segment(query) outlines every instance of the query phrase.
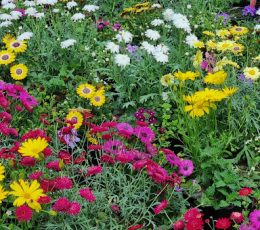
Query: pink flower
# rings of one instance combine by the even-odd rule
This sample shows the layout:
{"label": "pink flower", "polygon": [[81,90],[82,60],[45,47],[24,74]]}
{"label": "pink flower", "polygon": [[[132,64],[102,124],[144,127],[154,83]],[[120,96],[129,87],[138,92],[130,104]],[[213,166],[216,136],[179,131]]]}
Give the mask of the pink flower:
{"label": "pink flower", "polygon": [[154,208],[154,212],[156,215],[160,213],[168,206],[169,202],[167,200],[163,200],[161,203]]}
{"label": "pink flower", "polygon": [[79,203],[77,202],[71,202],[70,205],[69,209],[65,212],[68,214],[74,216],[74,215],[78,215],[80,213],[81,209],[81,207]]}
{"label": "pink flower", "polygon": [[156,183],[160,183],[165,184],[167,181],[169,176],[168,175],[165,169],[160,166],[154,162],[149,162],[149,165],[148,163],[146,168],[148,173],[148,174]]}
{"label": "pink flower", "polygon": [[242,223],[244,220],[243,214],[240,212],[232,212],[230,216],[230,219],[235,221],[237,223]]}
{"label": "pink flower", "polygon": [[59,160],[55,160],[57,161],[52,161],[48,163],[47,162],[46,168],[51,169],[56,171],[60,171],[62,168],[62,166],[63,162]]}
{"label": "pink flower", "polygon": [[147,160],[145,159],[141,160],[139,160],[133,163],[133,169],[135,170],[139,170],[145,167],[146,167],[147,164]]}
{"label": "pink flower", "polygon": [[57,177],[55,180],[56,184],[55,182],[55,188],[61,190],[71,189],[73,187],[73,183],[71,179],[67,177]]}
{"label": "pink flower", "polygon": [[193,173],[194,165],[193,167],[193,162],[190,160],[182,160],[179,164],[179,174],[183,175],[184,176],[189,176]]}
{"label": "pink flower", "polygon": [[110,140],[106,142],[105,142],[103,146],[103,150],[107,153],[109,153],[116,154],[120,152],[124,152],[125,148],[125,145],[121,142],[118,140]]}
{"label": "pink flower", "polygon": [[167,161],[169,162],[172,167],[175,166],[179,166],[181,162],[181,160],[178,156],[173,153],[169,153],[171,154],[166,154],[166,156],[165,156]]}
{"label": "pink flower", "polygon": [[57,200],[56,201],[52,207],[53,210],[59,212],[64,212],[68,211],[71,205],[70,201],[65,197],[62,197]]}
{"label": "pink flower", "polygon": [[38,199],[38,203],[43,204],[47,204],[51,202],[51,197],[50,197],[46,195],[47,196],[42,196]]}
{"label": "pink flower", "polygon": [[36,171],[34,172],[29,175],[29,179],[33,180],[37,180],[44,174],[40,171]]}
{"label": "pink flower", "polygon": [[134,158],[134,156],[135,155],[131,154],[131,152],[127,152],[123,153],[117,154],[115,159],[121,163],[123,164],[132,162]]}
{"label": "pink flower", "polygon": [[79,192],[80,196],[84,198],[85,199],[90,202],[94,202],[96,199],[91,189],[89,188],[82,188],[84,189],[80,189]]}
{"label": "pink flower", "polygon": [[20,222],[24,221],[29,222],[32,217],[33,213],[31,209],[32,208],[27,207],[29,206],[23,205],[19,207],[18,207],[15,212],[16,217],[19,222]]}
{"label": "pink flower", "polygon": [[116,126],[117,129],[119,133],[120,134],[125,137],[129,137],[133,134],[134,130],[132,126],[130,124],[126,123],[118,123]]}
{"label": "pink flower", "polygon": [[36,164],[36,159],[32,157],[26,156],[27,157],[22,157],[21,162],[20,160],[20,164],[23,166],[32,167]]}
{"label": "pink flower", "polygon": [[173,230],[183,230],[185,228],[185,224],[183,220],[177,220],[173,225]]}
{"label": "pink flower", "polygon": [[143,225],[142,224],[139,224],[132,226],[127,229],[129,230],[135,230],[143,228]]}
{"label": "pink flower", "polygon": [[115,213],[120,213],[121,211],[121,209],[119,205],[113,204],[109,207],[111,207],[111,210]]}
{"label": "pink flower", "polygon": [[134,130],[134,134],[139,138],[140,138],[141,141],[146,144],[149,143],[150,143],[155,139],[155,135],[153,131],[152,131],[150,127],[145,127],[137,126]]}
{"label": "pink flower", "polygon": [[89,176],[95,175],[101,173],[103,169],[102,166],[91,166],[93,167],[89,167],[87,170],[87,175],[86,173],[87,178]]}
{"label": "pink flower", "polygon": [[114,158],[112,156],[108,155],[104,154],[106,155],[102,155],[100,158],[101,162],[103,162],[109,164],[114,164],[115,162]]}

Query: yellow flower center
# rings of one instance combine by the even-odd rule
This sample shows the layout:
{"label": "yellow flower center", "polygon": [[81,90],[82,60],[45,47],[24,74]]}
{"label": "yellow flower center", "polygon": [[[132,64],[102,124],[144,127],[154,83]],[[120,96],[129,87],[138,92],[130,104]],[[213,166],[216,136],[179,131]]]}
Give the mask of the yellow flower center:
{"label": "yellow flower center", "polygon": [[251,75],[255,75],[255,70],[250,70],[248,73]]}
{"label": "yellow flower center", "polygon": [[22,196],[26,199],[31,199],[31,195],[28,193],[24,193],[24,196]]}

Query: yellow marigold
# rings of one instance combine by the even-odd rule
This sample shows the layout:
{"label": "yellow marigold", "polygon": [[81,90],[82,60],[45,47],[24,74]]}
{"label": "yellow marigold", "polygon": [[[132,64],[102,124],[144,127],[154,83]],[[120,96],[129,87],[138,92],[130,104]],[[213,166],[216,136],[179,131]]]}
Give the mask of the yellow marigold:
{"label": "yellow marigold", "polygon": [[224,66],[229,65],[239,69],[240,67],[237,63],[232,61],[233,60],[228,60],[227,58],[223,58],[223,59],[217,62],[215,68],[214,66],[214,70],[215,72],[223,69]]}
{"label": "yellow marigold", "polygon": [[13,52],[7,50],[3,50],[1,51],[0,52],[0,64],[7,65],[15,61],[16,56],[15,55]]}
{"label": "yellow marigold", "polygon": [[245,27],[235,26],[229,29],[230,33],[234,36],[238,35],[238,36],[247,34],[248,33],[248,29]]}
{"label": "yellow marigold", "polygon": [[5,168],[0,162],[0,181],[3,181],[5,177],[4,172],[5,174]]}
{"label": "yellow marigold", "polygon": [[28,73],[28,69],[26,65],[22,64],[16,64],[18,65],[13,65],[10,69],[11,77],[15,80],[21,80],[27,77]]}
{"label": "yellow marigold", "polygon": [[196,68],[200,67],[200,65],[203,60],[203,53],[199,50],[198,50],[193,58],[193,66]]}
{"label": "yellow marigold", "polygon": [[206,77],[204,78],[204,82],[208,84],[212,84],[216,85],[223,84],[227,76],[227,73],[222,70],[214,73],[208,73]]}
{"label": "yellow marigold", "polygon": [[[67,126],[69,126],[73,125],[75,129],[79,129],[83,123],[83,116],[80,112],[72,110],[71,110],[66,117],[66,120],[70,122],[67,123]],[[71,124],[72,123],[74,124]]]}
{"label": "yellow marigold", "polygon": [[211,107],[214,107],[212,103],[211,105],[210,102],[202,100],[201,101],[197,101],[193,104],[185,106],[184,110],[187,112],[189,112],[189,114],[192,118],[196,117],[200,117],[204,116],[204,115],[209,113]]}
{"label": "yellow marigold", "polygon": [[202,33],[208,36],[215,36],[215,34],[213,32],[209,31],[203,31]]}
{"label": "yellow marigold", "polygon": [[238,43],[234,43],[231,49],[231,50],[234,54],[238,54],[241,55],[241,54],[244,50],[244,46],[243,45]]}
{"label": "yellow marigold", "polygon": [[4,199],[8,196],[8,192],[6,191],[5,190],[3,186],[1,184],[0,187],[0,205]]}
{"label": "yellow marigold", "polygon": [[256,67],[246,67],[243,72],[245,76],[245,78],[249,79],[253,79],[251,80],[256,81],[260,76],[260,72],[258,68]]}
{"label": "yellow marigold", "polygon": [[234,41],[228,40],[224,40],[226,41],[219,42],[217,43],[217,47],[216,47],[218,51],[224,52],[228,50],[231,50],[234,44]]}
{"label": "yellow marigold", "polygon": [[48,145],[48,143],[45,138],[39,137],[37,139],[33,139],[33,138],[28,139],[22,143],[18,150],[18,151],[21,155],[25,157],[26,156],[32,157],[36,159],[40,159],[42,156],[42,152]]}
{"label": "yellow marigold", "polygon": [[5,45],[6,44],[12,40],[16,39],[15,38],[14,36],[10,34],[6,34],[3,38],[2,41]]}
{"label": "yellow marigold", "polygon": [[203,90],[195,92],[194,97],[195,97],[197,101],[203,100],[211,102],[217,102],[222,100],[226,97],[225,96],[221,90],[218,90],[206,88]]}
{"label": "yellow marigold", "polygon": [[227,88],[223,88],[222,91],[225,96],[226,97],[230,97],[231,96],[238,91],[238,88],[234,87],[229,87],[231,88],[225,87]]}
{"label": "yellow marigold", "polygon": [[14,181],[14,182],[10,184],[10,188],[13,189],[8,194],[18,197],[14,200],[13,204],[14,206],[19,207],[23,205],[24,204],[26,204],[31,208],[38,212],[41,210],[41,206],[38,202],[38,199],[42,196],[46,196],[43,192],[43,191],[40,187],[40,183],[37,182],[39,181],[34,180],[31,182],[26,181],[22,180],[19,180],[19,182]]}
{"label": "yellow marigold", "polygon": [[195,48],[203,48],[205,46],[203,42],[201,41],[196,41],[198,42],[194,42],[193,45]]}
{"label": "yellow marigold", "polygon": [[199,75],[199,73],[198,72],[194,72],[190,71],[184,72],[179,71],[175,73],[174,74],[174,75],[178,80],[183,81],[190,80],[194,81],[196,77],[200,76]]}
{"label": "yellow marigold", "polygon": [[208,49],[216,49],[217,45],[217,43],[215,41],[211,40],[210,40],[206,42],[206,45]]}
{"label": "yellow marigold", "polygon": [[161,77],[160,81],[162,85],[168,87],[172,85],[174,81],[174,76],[170,73],[168,74],[167,74]]}
{"label": "yellow marigold", "polygon": [[96,91],[94,95],[90,98],[90,101],[92,105],[98,107],[102,106],[105,102],[106,98],[105,97],[104,92],[105,91],[99,90],[97,91]]}
{"label": "yellow marigold", "polygon": [[6,45],[6,47],[7,49],[16,53],[22,53],[26,51],[27,47],[27,42],[25,41],[21,41],[13,39],[14,40],[9,41]]}
{"label": "yellow marigold", "polygon": [[230,34],[229,30],[225,29],[220,29],[222,30],[217,30],[216,33],[216,35],[222,38],[226,38],[226,37],[230,36],[231,32]]}
{"label": "yellow marigold", "polygon": [[86,84],[80,84],[77,89],[76,91],[79,96],[83,98],[90,98],[94,95],[95,91],[95,86],[94,86],[90,84],[84,83]]}

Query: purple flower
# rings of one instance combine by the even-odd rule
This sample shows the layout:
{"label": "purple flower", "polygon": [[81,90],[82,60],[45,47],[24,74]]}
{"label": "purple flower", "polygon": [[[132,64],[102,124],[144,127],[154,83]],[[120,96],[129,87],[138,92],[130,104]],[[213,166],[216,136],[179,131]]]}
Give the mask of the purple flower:
{"label": "purple flower", "polygon": [[112,28],[114,31],[117,31],[121,29],[121,24],[119,23],[115,23]]}
{"label": "purple flower", "polygon": [[194,166],[192,161],[190,160],[182,160],[179,164],[179,174],[183,175],[184,176],[190,176],[193,172]]}
{"label": "purple flower", "polygon": [[168,154],[166,155],[166,159],[170,164],[172,167],[175,166],[179,166],[181,162],[180,158],[176,155],[173,153]]}
{"label": "purple flower", "polygon": [[215,18],[215,22],[219,20],[220,17],[222,19],[222,23],[225,25],[226,25],[228,20],[230,17],[230,15],[224,12],[222,13],[217,14]]}
{"label": "purple flower", "polygon": [[254,211],[250,213],[249,218],[249,219],[251,222],[253,226],[258,226],[259,228],[260,224],[260,210],[254,210]]}
{"label": "purple flower", "polygon": [[157,149],[153,144],[149,143],[147,143],[146,146],[146,148],[150,155],[151,153],[152,157],[153,155],[157,154]]}
{"label": "purple flower", "polygon": [[244,74],[240,74],[238,77],[239,80],[250,85],[252,85],[253,84],[253,80],[250,78],[246,78]]}
{"label": "purple flower", "polygon": [[118,123],[116,126],[117,129],[119,133],[125,136],[128,136],[129,137],[133,134],[134,130],[132,126],[130,124],[126,123]]}
{"label": "purple flower", "polygon": [[125,145],[121,142],[118,140],[110,140],[106,142],[105,142],[103,146],[103,150],[108,153],[117,154],[121,152],[124,152],[125,150]]}
{"label": "purple flower", "polygon": [[20,92],[20,96],[19,98],[21,102],[25,107],[25,108],[31,112],[33,108],[34,107],[38,105],[38,103],[36,99],[32,96],[30,95],[26,92]]}
{"label": "purple flower", "polygon": [[249,15],[254,16],[256,13],[256,8],[252,7],[249,5],[247,6],[245,6],[242,11],[243,12],[243,16],[245,16]]}
{"label": "purple flower", "polygon": [[22,17],[26,16],[25,9],[22,9],[18,8],[13,11],[21,12],[19,13],[23,14],[21,15]]}
{"label": "purple flower", "polygon": [[254,227],[254,226],[246,224],[242,224],[241,226],[240,224],[239,230],[256,230],[258,229]]}
{"label": "purple flower", "polygon": [[139,47],[134,45],[128,44],[127,47],[127,49],[130,54],[134,54],[138,48]]}
{"label": "purple flower", "polygon": [[65,127],[64,129],[64,127],[62,128],[58,131],[58,135],[61,140],[66,143],[69,147],[73,148],[77,145],[75,144],[80,141],[80,139],[77,135],[77,131],[76,130],[72,128],[73,129],[69,129]]}
{"label": "purple flower", "polygon": [[151,128],[149,127],[145,127],[137,126],[134,130],[134,134],[139,138],[140,138],[141,141],[146,144],[149,143],[150,143],[155,139],[155,135]]}

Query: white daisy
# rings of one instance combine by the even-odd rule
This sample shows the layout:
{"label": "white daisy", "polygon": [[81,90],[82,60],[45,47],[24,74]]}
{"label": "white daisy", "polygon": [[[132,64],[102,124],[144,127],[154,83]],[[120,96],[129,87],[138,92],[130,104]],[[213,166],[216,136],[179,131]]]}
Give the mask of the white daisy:
{"label": "white daisy", "polygon": [[13,9],[17,6],[13,3],[9,3],[4,5],[1,7],[4,9]]}
{"label": "white daisy", "polygon": [[54,5],[59,1],[57,0],[37,0],[37,4],[40,5]]}
{"label": "white daisy", "polygon": [[74,45],[76,42],[76,40],[74,39],[70,39],[66,40],[62,42],[61,41],[61,45],[60,43],[62,49],[64,49]]}
{"label": "white daisy", "polygon": [[153,52],[161,52],[165,54],[168,54],[169,50],[169,49],[166,45],[162,44],[158,44],[160,45],[155,46],[155,51]]}
{"label": "white daisy", "polygon": [[10,13],[12,17],[12,20],[18,20],[21,16],[22,18],[22,13],[18,11],[11,11]]}
{"label": "white daisy", "polygon": [[72,2],[68,2],[66,5],[68,9],[72,9],[72,8],[77,6],[78,4],[74,1],[70,1]]}
{"label": "white daisy", "polygon": [[12,16],[8,14],[4,13],[2,14],[0,14],[0,20],[6,21],[11,20],[12,20]]}
{"label": "white daisy", "polygon": [[159,4],[152,4],[151,8],[158,8],[158,9],[163,7]]}
{"label": "white daisy", "polygon": [[41,19],[41,18],[45,17],[45,15],[42,11],[42,13],[37,12],[34,16],[37,18]]}
{"label": "white daisy", "polygon": [[171,9],[166,9],[163,13],[164,20],[168,21],[172,21],[173,17],[174,13],[175,14],[173,10]]}
{"label": "white daisy", "polygon": [[126,43],[130,43],[132,41],[133,37],[133,35],[128,31],[126,31],[122,30],[122,32],[121,30],[117,36],[116,34],[116,38],[119,42],[124,41]]}
{"label": "white daisy", "polygon": [[36,8],[32,7],[30,7],[25,10],[25,14],[27,14],[29,16],[34,16],[37,12]]}
{"label": "white daisy", "polygon": [[28,7],[31,7],[36,5],[34,1],[29,1],[27,0],[23,2],[24,5]]}
{"label": "white daisy", "polygon": [[58,8],[56,8],[52,10],[52,12],[57,13],[60,11]]}
{"label": "white daisy", "polygon": [[159,26],[164,24],[164,21],[160,19],[154,19],[151,23],[152,26]]}
{"label": "white daisy", "polygon": [[115,62],[118,66],[123,67],[125,67],[130,64],[130,59],[128,55],[120,54],[116,54],[115,57]]}
{"label": "white daisy", "polygon": [[148,54],[152,54],[154,52],[155,48],[155,47],[146,41],[145,41],[141,43],[141,48],[145,50],[146,50],[146,51]]}
{"label": "white daisy", "polygon": [[149,29],[145,31],[145,36],[150,39],[154,41],[158,40],[160,37],[160,35],[158,31],[150,29]]}
{"label": "white daisy", "polygon": [[256,12],[257,15],[260,15],[260,8],[258,8],[258,10]]}
{"label": "white daisy", "polygon": [[174,14],[173,13],[173,17],[172,20],[175,27],[178,28],[182,29],[189,33],[191,32],[190,24],[186,16],[178,13]]}
{"label": "white daisy", "polygon": [[197,37],[195,36],[197,35],[192,34],[188,34],[190,35],[186,36],[185,43],[189,45],[191,47],[193,47],[194,43],[198,42],[199,41]]}
{"label": "white daisy", "polygon": [[113,42],[109,42],[107,43],[106,44],[106,50],[108,50],[112,53],[119,53],[120,46],[118,45]]}
{"label": "white daisy", "polygon": [[70,18],[75,22],[80,21],[85,19],[85,15],[81,13],[77,13],[75,14]]}
{"label": "white daisy", "polygon": [[0,24],[0,28],[5,27],[7,27],[13,24],[12,23],[11,21],[5,21],[1,23]]}
{"label": "white daisy", "polygon": [[156,52],[154,53],[153,54],[153,55],[156,61],[164,64],[168,62],[168,55],[167,55],[162,52]]}
{"label": "white daisy", "polygon": [[31,32],[25,32],[23,33],[17,37],[17,40],[21,41],[24,40],[29,40],[33,35],[33,33]]}
{"label": "white daisy", "polygon": [[83,7],[83,11],[84,10],[88,12],[94,12],[98,10],[99,10],[99,6],[93,5],[86,5]]}
{"label": "white daisy", "polygon": [[260,24],[256,24],[258,25],[255,25],[254,29],[255,31],[259,31],[260,29]]}

